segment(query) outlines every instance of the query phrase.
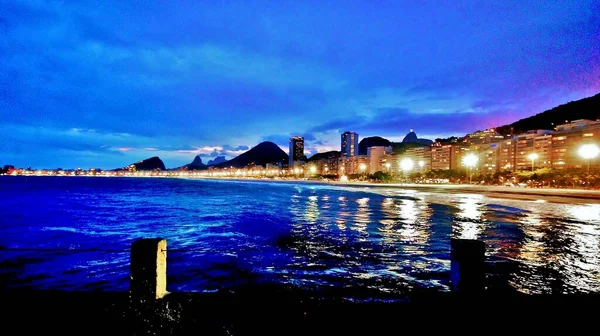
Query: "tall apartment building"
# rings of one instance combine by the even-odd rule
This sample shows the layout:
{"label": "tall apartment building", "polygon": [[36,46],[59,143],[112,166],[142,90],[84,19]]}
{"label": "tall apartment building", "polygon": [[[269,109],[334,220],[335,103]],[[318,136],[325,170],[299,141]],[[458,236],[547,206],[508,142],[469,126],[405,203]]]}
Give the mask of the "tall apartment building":
{"label": "tall apartment building", "polygon": [[585,163],[583,159],[578,155],[577,150],[581,145],[589,143],[600,143],[600,120],[595,121],[580,119],[556,127],[552,137],[552,146],[551,157],[552,167],[556,169],[573,168],[583,167]]}
{"label": "tall apartment building", "polygon": [[[359,156],[345,157],[341,157],[339,160],[339,175],[345,175],[369,173],[368,169],[369,165],[369,158],[364,155],[357,155]],[[364,164],[365,170],[361,170],[360,167]]]}
{"label": "tall apartment building", "polygon": [[380,156],[378,162],[378,167],[379,165],[381,171],[388,173],[397,173],[399,169],[399,163],[401,159],[401,156],[397,153],[385,153],[384,155]]}
{"label": "tall apartment building", "polygon": [[367,148],[367,156],[369,160],[368,170],[370,174],[375,173],[379,171],[385,171],[385,167],[380,165],[380,158],[386,154],[392,153],[392,148],[389,146],[374,146]]}
{"label": "tall apartment building", "polygon": [[349,157],[355,156],[359,155],[359,143],[358,139],[359,137],[357,133],[350,131],[346,131],[341,136],[341,150],[342,156]]}
{"label": "tall apartment building", "polygon": [[294,165],[294,162],[304,161],[304,138],[300,136],[294,136],[289,138],[289,166],[291,169]]}
{"label": "tall apartment building", "polygon": [[420,146],[416,147],[413,147],[406,150],[405,156],[411,158],[415,163],[415,169],[424,172],[432,170],[432,146]]}
{"label": "tall apartment building", "polygon": [[552,152],[552,142],[553,134],[543,134],[535,137],[534,140],[534,148],[533,150],[538,156],[533,165],[535,169],[542,168],[551,168],[552,166],[551,156]]}
{"label": "tall apartment building", "polygon": [[492,143],[488,142],[486,143],[471,144],[469,147],[469,152],[474,153],[478,157],[477,168],[481,170],[484,173],[493,173],[497,171],[499,149],[500,145],[499,143]]}
{"label": "tall apartment building", "polygon": [[[515,170],[531,170],[534,164],[536,168],[550,167],[551,158],[550,157],[551,131],[545,130],[532,130],[525,133],[517,135],[514,137],[516,145],[515,152]],[[533,165],[530,157],[531,154],[537,154],[538,158],[534,160]],[[539,153],[536,148],[540,150]]]}
{"label": "tall apartment building", "polygon": [[513,137],[513,139],[507,139],[502,141],[498,143],[497,156],[497,170],[504,170],[515,171],[515,162],[516,146],[516,142]]}
{"label": "tall apartment building", "polygon": [[439,170],[458,169],[460,166],[460,160],[464,151],[465,151],[465,146],[457,144],[450,144],[444,145],[436,143],[431,146],[431,170]]}

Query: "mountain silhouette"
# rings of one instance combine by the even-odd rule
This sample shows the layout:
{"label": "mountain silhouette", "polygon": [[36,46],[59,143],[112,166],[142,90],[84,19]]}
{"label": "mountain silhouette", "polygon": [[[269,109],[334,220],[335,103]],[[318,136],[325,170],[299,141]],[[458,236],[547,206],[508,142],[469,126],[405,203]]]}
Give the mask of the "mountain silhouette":
{"label": "mountain silhouette", "polygon": [[201,156],[197,155],[192,162],[183,166],[172,169],[173,170],[206,170],[208,166],[202,162]]}
{"label": "mountain silhouette", "polygon": [[226,156],[218,156],[213,159],[214,160],[210,160],[207,162],[207,166],[216,165],[227,161],[225,157]]}
{"label": "mountain silhouette", "polygon": [[521,119],[511,124],[501,126],[496,128],[497,132],[503,135],[516,134],[523,133],[530,130],[543,129],[552,130],[558,125],[563,124],[567,121],[571,121],[579,119],[589,119],[594,120],[600,118],[600,93],[590,97],[560,105],[549,110],[537,114],[527,118]]}
{"label": "mountain silhouette", "polygon": [[126,170],[128,170],[131,165],[135,166],[137,172],[138,171],[147,171],[162,170],[166,170],[165,166],[163,162],[159,157],[155,156],[150,158],[133,163],[123,168],[114,169],[117,171]]}
{"label": "mountain silhouette", "polygon": [[339,151],[329,151],[327,152],[317,153],[311,156],[308,160],[309,162],[314,161],[316,161],[322,159],[335,159],[340,157],[341,156],[341,152]]}
{"label": "mountain silhouette", "polygon": [[384,138],[378,136],[375,136],[371,137],[367,137],[362,139],[359,143],[359,155],[367,155],[367,148],[375,146],[391,146],[392,142]]}
{"label": "mountain silhouette", "polygon": [[212,167],[221,167],[219,168],[232,167],[241,168],[246,166],[251,163],[263,166],[269,163],[276,164],[288,162],[288,155],[278,146],[274,142],[265,141],[257,145],[249,150],[230,160],[215,165]]}

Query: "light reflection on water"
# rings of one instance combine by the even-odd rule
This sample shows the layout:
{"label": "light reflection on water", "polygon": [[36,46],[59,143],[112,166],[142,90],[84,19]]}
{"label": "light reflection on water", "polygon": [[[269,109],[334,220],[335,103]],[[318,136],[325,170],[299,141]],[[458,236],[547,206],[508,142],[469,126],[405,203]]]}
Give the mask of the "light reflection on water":
{"label": "light reflection on water", "polygon": [[[230,287],[245,281],[288,283],[309,287],[345,287],[370,288],[380,292],[402,294],[409,288],[422,287],[448,291],[449,252],[450,238],[480,239],[487,243],[490,266],[489,287],[510,289],[533,293],[600,292],[600,205],[574,204],[491,199],[482,195],[430,193],[412,190],[376,189],[363,190],[338,187],[176,180],[136,179],[66,179],[58,180],[39,178],[43,183],[29,189],[19,180],[0,180],[0,195],[6,202],[0,204],[0,245],[8,247],[117,248],[127,249],[134,238],[162,236],[168,239],[169,248],[205,251],[169,252],[169,285],[172,290],[210,290]],[[39,288],[120,290],[127,288],[128,254],[107,257],[103,254],[13,254],[0,251],[0,261],[9,276],[9,285]]]}

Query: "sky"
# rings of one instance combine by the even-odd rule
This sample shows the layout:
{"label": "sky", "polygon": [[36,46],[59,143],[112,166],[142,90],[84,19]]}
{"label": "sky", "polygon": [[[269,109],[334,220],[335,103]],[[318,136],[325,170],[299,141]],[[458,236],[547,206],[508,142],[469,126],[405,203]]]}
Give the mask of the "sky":
{"label": "sky", "polygon": [[378,135],[398,142],[411,128],[423,139],[458,135],[506,124],[567,102],[600,93],[600,1],[191,1],[40,1],[0,0],[0,164],[39,168],[117,168],[148,157],[159,156],[170,169],[190,162],[199,154],[205,162],[220,154],[232,158],[262,141],[272,141],[286,149],[290,135],[304,135],[307,155],[340,148],[340,133],[351,129],[362,137]]}

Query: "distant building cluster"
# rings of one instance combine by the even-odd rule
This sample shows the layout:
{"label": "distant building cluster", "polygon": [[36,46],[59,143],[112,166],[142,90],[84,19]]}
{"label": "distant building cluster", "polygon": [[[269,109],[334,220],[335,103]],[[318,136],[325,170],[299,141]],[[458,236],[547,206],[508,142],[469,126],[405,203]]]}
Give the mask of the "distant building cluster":
{"label": "distant building cluster", "polygon": [[[591,162],[581,152],[581,146],[600,144],[600,120],[586,120],[582,119],[559,125],[553,130],[533,130],[522,134],[502,136],[493,129],[476,132],[450,142],[436,142],[426,146],[411,129],[402,142],[412,144],[404,152],[394,153],[391,147],[376,146],[367,148],[367,155],[359,155],[358,148],[359,135],[355,132],[344,132],[341,137],[341,155],[318,159],[310,163],[319,174],[330,175],[371,174],[379,171],[383,172],[418,171],[460,169],[466,167],[465,158],[468,154],[472,158],[469,163],[471,169],[486,173],[502,171],[532,170],[542,168],[564,169],[569,168],[582,168],[589,164],[598,167],[598,162]],[[304,155],[290,150],[290,167],[298,167],[305,168],[306,162],[291,160]],[[294,150],[304,147],[302,138],[302,146],[295,145]],[[292,137],[289,142],[298,141],[298,137]]]}
{"label": "distant building cluster", "polygon": [[243,168],[219,168],[211,167],[207,170],[175,171],[167,171],[159,169],[152,171],[136,171],[136,165],[131,165],[121,169],[105,171],[100,169],[80,170],[43,170],[19,169],[5,165],[2,174],[15,175],[92,176],[154,176],[161,177],[184,176],[215,177],[272,177],[293,178],[319,175],[340,177],[358,174],[423,172],[464,169],[468,168],[471,172],[492,173],[503,171],[519,171],[546,168],[558,169],[599,167],[599,160],[592,160],[599,155],[600,133],[600,120],[592,120],[580,119],[556,126],[553,130],[535,130],[520,134],[504,136],[491,129],[470,134],[460,139],[455,138],[442,142],[433,142],[419,138],[412,129],[403,140],[401,150],[394,152],[392,146],[376,146],[368,147],[364,156],[359,153],[359,134],[352,131],[345,132],[341,135],[340,152],[321,153],[319,157],[308,162],[304,152],[304,137],[294,136],[289,139],[289,162],[285,163],[272,163],[265,166],[250,164]]}

